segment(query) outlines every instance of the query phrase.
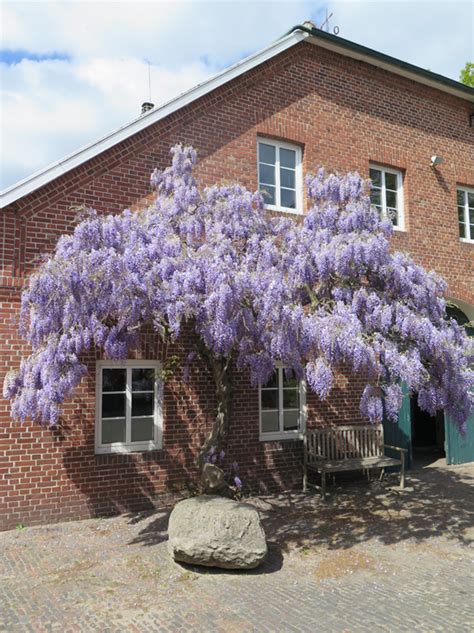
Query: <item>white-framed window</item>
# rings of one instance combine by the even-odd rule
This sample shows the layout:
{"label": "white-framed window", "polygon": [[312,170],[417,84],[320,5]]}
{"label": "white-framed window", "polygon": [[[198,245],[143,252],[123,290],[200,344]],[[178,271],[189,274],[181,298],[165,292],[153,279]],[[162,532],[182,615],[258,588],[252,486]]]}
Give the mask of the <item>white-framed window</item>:
{"label": "white-framed window", "polygon": [[457,197],[458,219],[460,241],[474,242],[474,188],[458,187],[457,190]]}
{"label": "white-framed window", "polygon": [[301,154],[301,147],[283,142],[260,138],[258,142],[258,182],[259,190],[264,197],[266,209],[276,210],[301,214],[303,210],[303,194]]}
{"label": "white-framed window", "polygon": [[395,229],[404,230],[405,225],[404,218],[403,179],[403,175],[401,171],[372,164],[369,167],[369,175],[372,182],[372,188],[370,194],[371,203],[378,209],[381,215],[390,219]]}
{"label": "white-framed window", "polygon": [[306,423],[306,381],[299,381],[295,378],[287,377],[284,367],[277,367],[272,377],[266,384],[259,387],[260,435],[260,440],[298,439],[302,437]]}
{"label": "white-framed window", "polygon": [[161,365],[155,361],[129,360],[125,361],[97,361],[96,394],[96,453],[124,453],[159,449],[162,445],[162,415],[163,385],[157,374]]}

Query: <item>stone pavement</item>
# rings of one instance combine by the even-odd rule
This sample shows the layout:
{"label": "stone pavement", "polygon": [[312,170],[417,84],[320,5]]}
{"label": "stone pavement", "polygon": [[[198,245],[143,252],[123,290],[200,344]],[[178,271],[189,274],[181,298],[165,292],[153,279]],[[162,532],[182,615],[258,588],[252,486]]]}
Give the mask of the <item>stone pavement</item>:
{"label": "stone pavement", "polygon": [[174,564],[167,555],[166,530],[169,508],[145,514],[74,522],[0,533],[0,631],[78,631],[115,631],[278,632],[437,631],[462,633],[474,631],[474,465],[447,467],[440,462],[409,473],[409,489],[403,493],[389,487],[394,481],[342,483],[332,489],[329,501],[322,505],[317,495],[288,494],[252,500],[262,512],[271,554],[263,567],[250,573],[198,569]]}

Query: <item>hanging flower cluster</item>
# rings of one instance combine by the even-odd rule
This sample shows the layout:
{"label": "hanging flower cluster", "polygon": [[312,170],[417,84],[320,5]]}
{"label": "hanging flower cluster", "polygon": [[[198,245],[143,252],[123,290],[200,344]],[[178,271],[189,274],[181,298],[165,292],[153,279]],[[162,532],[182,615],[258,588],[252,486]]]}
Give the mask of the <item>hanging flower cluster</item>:
{"label": "hanging flower cluster", "polygon": [[226,454],[224,450],[217,451],[216,446],[212,446],[204,455],[204,462],[212,464],[216,466],[222,470],[226,484],[232,488],[236,494],[240,492],[243,486],[242,481],[239,475],[239,464],[235,461],[229,464],[226,458]]}
{"label": "hanging flower cluster", "polygon": [[311,207],[303,221],[270,217],[264,210],[262,196],[237,185],[212,187],[201,192],[193,175],[197,155],[192,148],[175,146],[171,167],[153,172],[151,180],[157,192],[154,204],[145,210],[103,217],[93,212],[77,226],[73,234],[60,238],[53,256],[32,276],[22,298],[21,328],[33,351],[21,364],[19,372],[7,374],[3,394],[12,400],[12,417],[52,425],[58,422],[62,403],[71,396],[87,369],[80,357],[91,348],[100,348],[108,359],[124,359],[139,344],[141,327],[150,324],[159,335],[177,339],[185,322],[191,323],[202,344],[216,357],[234,356],[237,366],[250,368],[252,384],[266,383],[279,360],[301,377],[321,399],[329,396],[337,368],[347,366],[368,380],[360,404],[363,415],[376,422],[384,415],[395,420],[402,401],[401,382],[418,395],[419,406],[431,414],[442,408],[462,427],[472,409],[473,372],[469,368],[474,352],[462,328],[446,320],[445,282],[415,263],[408,255],[390,251],[391,222],[381,219],[370,203],[367,184],[357,173],[327,176],[322,169],[306,181]]}

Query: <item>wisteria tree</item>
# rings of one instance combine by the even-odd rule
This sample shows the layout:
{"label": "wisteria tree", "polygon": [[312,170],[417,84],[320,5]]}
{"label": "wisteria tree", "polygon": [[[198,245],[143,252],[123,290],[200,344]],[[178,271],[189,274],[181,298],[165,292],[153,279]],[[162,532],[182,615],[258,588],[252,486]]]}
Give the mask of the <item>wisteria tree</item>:
{"label": "wisteria tree", "polygon": [[70,397],[86,372],[84,353],[98,347],[108,359],[124,359],[139,345],[143,327],[150,326],[166,341],[178,339],[185,325],[195,331],[195,354],[203,358],[214,378],[217,406],[215,422],[201,452],[200,461],[211,446],[221,448],[227,436],[232,387],[229,372],[231,366],[249,369],[253,384],[266,383],[280,361],[322,399],[329,397],[335,373],[343,366],[367,378],[360,404],[362,414],[375,423],[385,415],[395,422],[402,402],[401,381],[417,396],[420,407],[432,414],[443,408],[461,429],[472,409],[473,371],[469,368],[474,352],[462,327],[446,319],[445,282],[434,273],[426,271],[405,254],[390,251],[391,221],[382,219],[370,204],[368,184],[356,173],[326,176],[322,169],[306,180],[311,207],[304,219],[274,218],[265,212],[262,197],[238,185],[214,186],[200,192],[193,173],[197,153],[191,148],[174,147],[172,166],[152,174],[157,200],[146,210],[103,216],[93,212],[78,224],[73,234],[61,237],[54,253],[31,278],[22,298],[21,331],[32,347],[32,354],[22,361],[19,372],[7,374],[3,394],[12,400],[12,416],[20,420],[32,419],[46,425],[59,424],[62,403]]}

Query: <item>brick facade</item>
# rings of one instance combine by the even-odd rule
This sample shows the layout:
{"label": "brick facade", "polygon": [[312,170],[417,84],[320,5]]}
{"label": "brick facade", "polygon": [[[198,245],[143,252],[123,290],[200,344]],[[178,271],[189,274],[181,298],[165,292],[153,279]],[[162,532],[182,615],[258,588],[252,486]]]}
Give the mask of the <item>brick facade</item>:
{"label": "brick facade", "polygon": [[[23,282],[37,264],[38,254],[51,250],[60,234],[72,229],[77,206],[88,205],[108,214],[135,204],[150,194],[149,177],[153,168],[169,164],[169,147],[178,142],[192,144],[199,152],[198,176],[203,184],[235,179],[254,190],[257,186],[256,136],[265,136],[302,145],[304,174],[319,165],[341,171],[356,169],[367,175],[369,161],[403,169],[406,231],[395,233],[394,248],[410,251],[418,262],[441,273],[448,280],[450,297],[474,306],[474,245],[459,241],[456,206],[456,184],[474,186],[474,129],[469,126],[470,102],[369,65],[307,43],[300,43],[117,145],[21,199],[0,212],[0,382],[6,371],[17,366],[27,350],[17,334],[18,305]],[[213,404],[212,386],[204,371],[195,366],[190,384],[184,385],[177,375],[165,386],[163,449],[148,454],[94,455],[95,359],[90,359],[90,376],[84,379],[73,401],[66,405],[62,429],[47,430],[10,421],[8,402],[0,400],[0,527],[9,528],[20,522],[29,524],[83,517],[149,507],[158,493],[192,484],[195,476],[193,457],[209,423]],[[301,442],[258,442],[258,392],[250,387],[247,375],[236,374],[229,452],[241,465],[243,478],[254,488],[296,484],[300,478]],[[309,396],[309,423],[321,425],[324,421],[359,422],[358,403],[359,384],[342,375],[330,401],[322,405]],[[158,344],[150,335],[139,353],[142,358],[156,358]],[[184,335],[175,352],[184,355],[191,341]],[[430,156],[440,154],[445,160],[436,170],[430,166]]]}

